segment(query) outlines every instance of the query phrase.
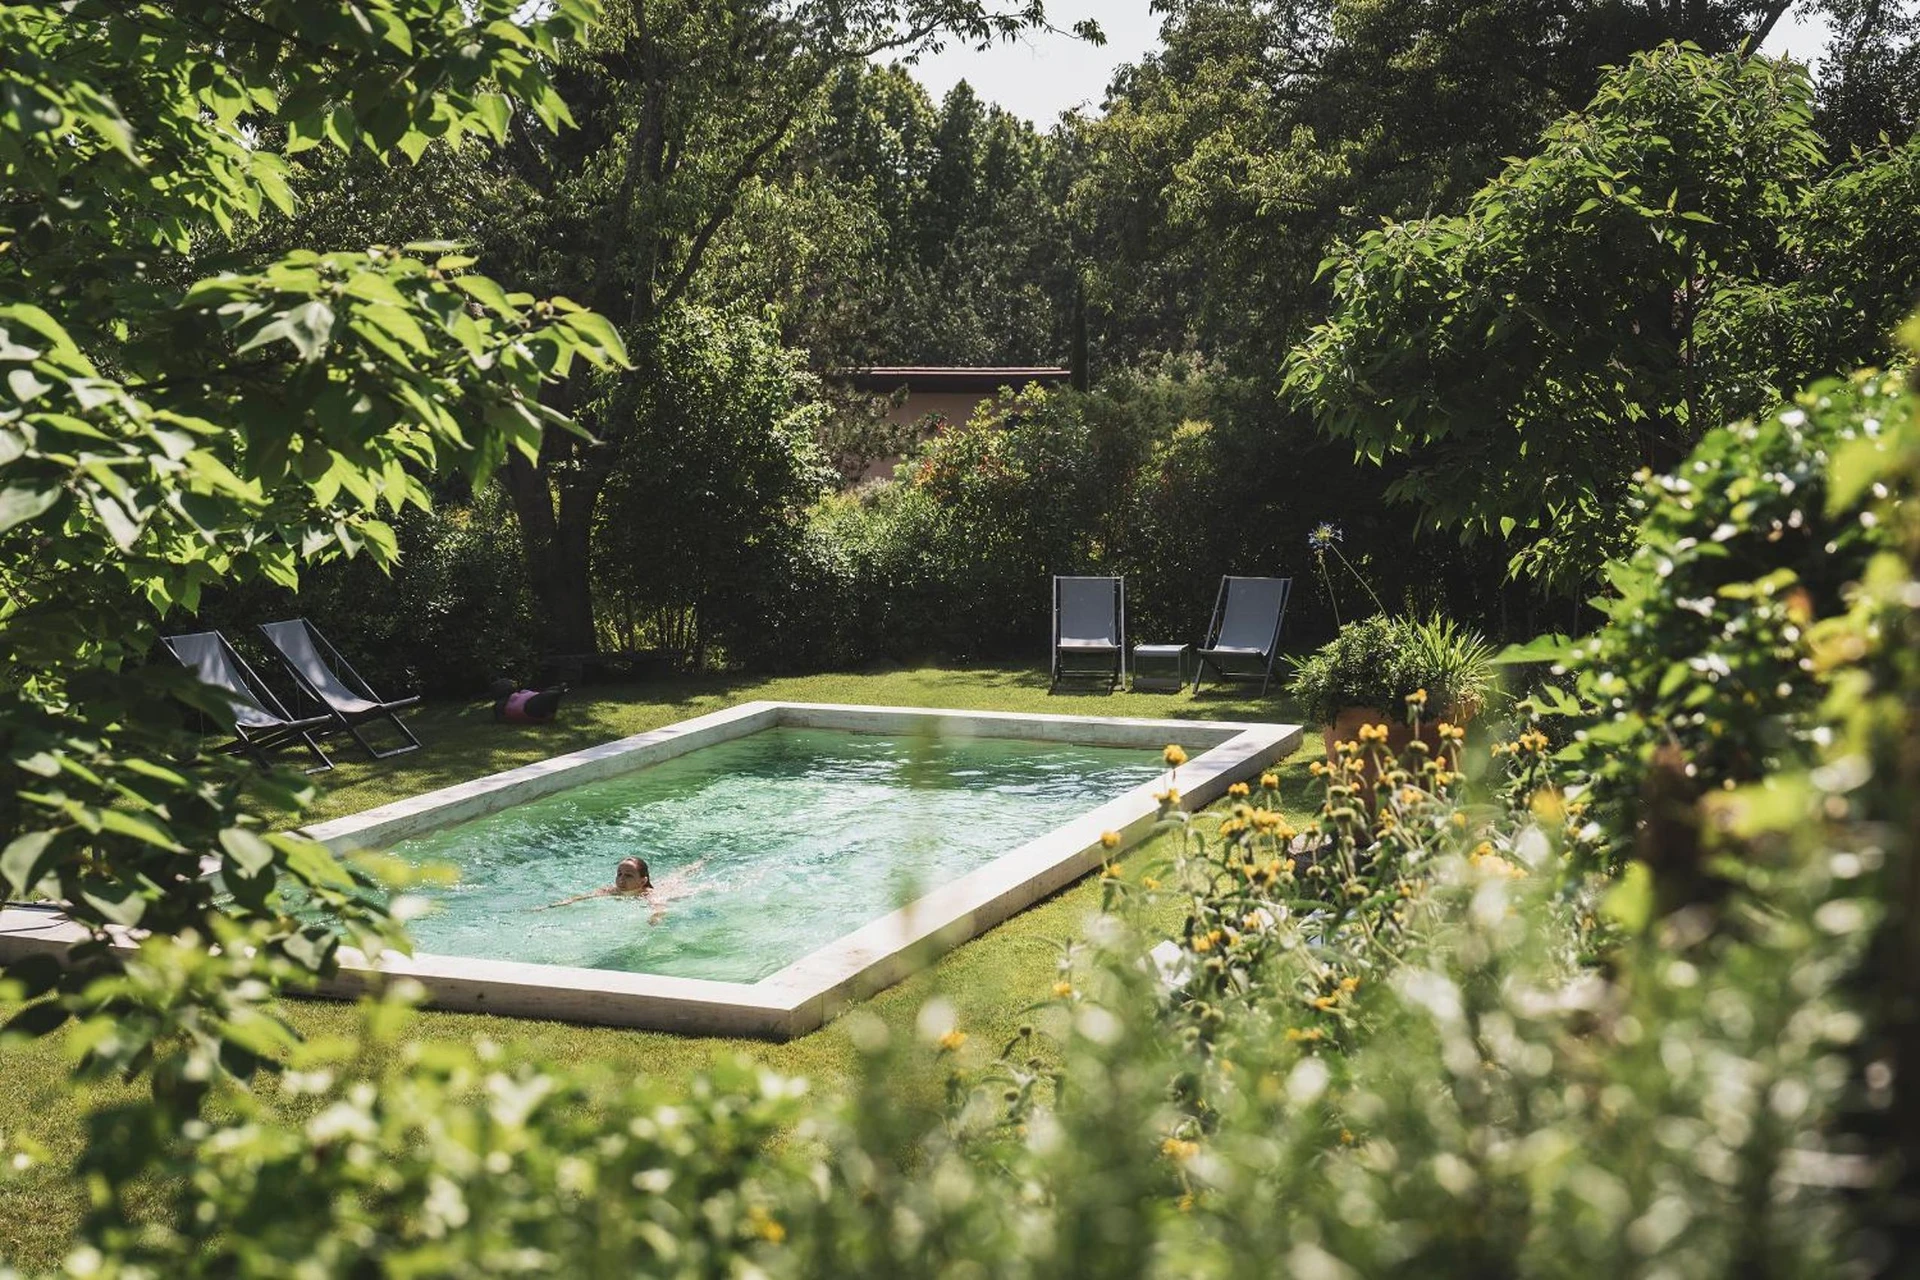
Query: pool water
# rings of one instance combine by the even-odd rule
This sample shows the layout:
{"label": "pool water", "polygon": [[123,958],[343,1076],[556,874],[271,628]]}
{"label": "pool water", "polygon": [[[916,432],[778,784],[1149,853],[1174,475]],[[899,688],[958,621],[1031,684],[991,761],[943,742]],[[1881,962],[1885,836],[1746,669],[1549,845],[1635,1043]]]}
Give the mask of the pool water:
{"label": "pool water", "polygon": [[[453,886],[420,890],[437,908],[409,925],[417,947],[424,952],[746,982],[761,980],[805,955],[1159,774],[1158,752],[988,738],[883,736],[779,727],[713,746],[621,776],[583,785],[400,843],[392,851],[409,862],[451,864],[460,876]],[[656,889],[650,897],[602,897],[549,906],[612,883],[616,863],[635,854],[647,860]]]}

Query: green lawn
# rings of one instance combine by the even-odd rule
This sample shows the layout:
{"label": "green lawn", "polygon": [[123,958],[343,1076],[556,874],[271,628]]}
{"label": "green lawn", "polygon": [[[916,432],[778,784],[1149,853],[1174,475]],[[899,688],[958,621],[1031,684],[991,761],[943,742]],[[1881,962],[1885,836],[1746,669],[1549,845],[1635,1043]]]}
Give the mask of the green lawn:
{"label": "green lawn", "polygon": [[[331,817],[751,700],[762,699],[1194,719],[1292,720],[1284,700],[1251,698],[1244,692],[1049,696],[1043,670],[924,668],[790,678],[685,678],[581,689],[569,700],[557,727],[496,726],[485,703],[428,705],[411,718],[425,750],[381,763],[347,762],[325,779],[314,817]],[[1098,902],[1098,885],[1085,880],[948,955],[920,975],[873,998],[864,1006],[898,1029],[909,1029],[920,1006],[936,993],[952,1004],[971,1040],[963,1053],[984,1055],[1009,1039],[1053,983],[1062,941],[1073,936]],[[510,1057],[604,1064],[621,1076],[649,1076],[670,1086],[700,1071],[721,1055],[746,1054],[782,1072],[809,1076],[824,1090],[845,1079],[856,1058],[845,1031],[835,1023],[786,1045],[703,1038],[429,1011],[418,1016],[418,1038],[467,1042],[484,1035],[504,1046]],[[0,1128],[24,1134],[48,1147],[52,1158],[12,1185],[0,1184],[0,1261],[33,1271],[56,1263],[84,1206],[83,1190],[64,1174],[81,1143],[80,1118],[87,1101],[67,1086],[65,1052],[58,1039],[0,1048]],[[291,1001],[288,1018],[307,1035],[349,1033],[358,1015],[349,1005]],[[1304,807],[1311,790],[1301,752],[1281,772],[1290,807]],[[1129,874],[1141,874],[1169,857],[1164,837],[1133,850],[1125,862]],[[899,1082],[902,1092],[937,1090],[941,1082],[930,1064],[926,1074]]]}

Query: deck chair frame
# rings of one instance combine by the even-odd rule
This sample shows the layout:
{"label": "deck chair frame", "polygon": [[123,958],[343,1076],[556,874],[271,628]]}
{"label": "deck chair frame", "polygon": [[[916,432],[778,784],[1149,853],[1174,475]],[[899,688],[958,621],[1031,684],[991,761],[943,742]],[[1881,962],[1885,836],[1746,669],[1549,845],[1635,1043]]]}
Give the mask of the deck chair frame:
{"label": "deck chair frame", "polygon": [[[1278,650],[1278,643],[1291,593],[1291,577],[1281,578],[1223,575],[1211,620],[1202,645],[1197,650],[1192,689],[1197,695],[1204,675],[1211,669],[1217,681],[1261,681],[1260,695],[1264,696],[1269,688]],[[1228,620],[1227,612],[1231,604],[1233,584],[1239,582],[1266,582],[1278,585],[1279,604],[1274,613],[1271,634],[1266,636],[1258,667],[1239,669],[1237,660],[1255,656],[1250,653],[1230,653],[1221,651],[1220,642]]]}
{"label": "deck chair frame", "polygon": [[[1109,692],[1124,685],[1126,673],[1125,612],[1125,576],[1075,575],[1053,575],[1052,652],[1049,693],[1054,692],[1062,681],[1083,675],[1093,679],[1106,678]],[[1063,644],[1062,611],[1063,584],[1080,582],[1110,584],[1113,595],[1113,643],[1110,656],[1106,646],[1084,648]],[[1090,661],[1097,656],[1100,662],[1077,670],[1069,658],[1084,657]]]}
{"label": "deck chair frame", "polygon": [[[312,735],[335,721],[331,713],[295,719],[251,666],[220,631],[216,630],[161,638],[163,644],[174,659],[207,686],[230,694],[243,693],[262,714],[278,719],[279,725],[250,727],[242,723],[236,711],[232,724],[233,740],[216,749],[226,754],[246,754],[264,769],[271,765],[266,752],[282,747],[301,746],[318,762],[307,773],[331,770],[335,765]],[[239,686],[237,690],[206,679],[199,666],[182,653],[177,643],[204,638],[212,641],[220,657],[225,660]],[[207,713],[196,709],[196,715],[204,720]]]}
{"label": "deck chair frame", "polygon": [[[420,749],[422,744],[396,712],[419,703],[419,695],[395,700],[382,699],[328,640],[305,616],[276,622],[259,624],[257,628],[305,695],[327,711],[336,729],[345,731],[375,761]],[[373,706],[348,711],[306,674],[279,641],[273,629],[298,625],[308,638],[320,663],[346,691]],[[364,723],[383,718],[389,721],[405,740],[405,744],[384,750],[376,749],[360,731]]]}

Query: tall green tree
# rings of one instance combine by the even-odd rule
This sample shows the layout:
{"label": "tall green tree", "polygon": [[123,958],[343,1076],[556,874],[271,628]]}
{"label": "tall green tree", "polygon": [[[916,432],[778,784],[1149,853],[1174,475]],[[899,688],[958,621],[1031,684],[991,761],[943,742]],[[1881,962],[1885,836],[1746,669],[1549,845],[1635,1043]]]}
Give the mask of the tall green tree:
{"label": "tall green tree", "polygon": [[648,377],[653,330],[700,285],[714,245],[736,217],[748,192],[778,164],[840,70],[889,51],[909,54],[954,39],[990,42],[1043,20],[1042,0],[721,0],[623,0],[612,8],[601,36],[559,74],[583,127],[554,145],[543,145],[518,117],[508,153],[518,185],[514,214],[501,225],[499,242],[533,286],[579,291],[588,304],[616,319],[636,356],[632,380],[571,379],[550,398],[555,406],[580,415],[589,437],[550,437],[538,457],[512,459],[505,471],[553,649],[578,653],[595,648],[591,560],[596,511],[609,477],[638,440],[637,389]]}
{"label": "tall green tree", "polygon": [[[1198,349],[1247,376],[1271,376],[1272,357],[1327,305],[1314,269],[1333,241],[1387,219],[1456,213],[1512,156],[1528,153],[1542,128],[1589,102],[1605,69],[1666,41],[1690,42],[1713,54],[1755,49],[1779,26],[1790,0],[1704,0],[1686,5],[1609,0],[1164,0],[1163,47],[1116,75],[1103,117],[1082,126],[1086,165],[1074,192],[1097,345],[1121,361],[1138,352]],[[1920,8],[1892,0],[1861,5],[1859,74],[1849,96],[1871,120],[1836,141],[1866,145],[1902,116],[1879,108],[1912,96],[1915,78],[1896,84],[1911,55],[1888,56],[1885,37]]]}
{"label": "tall green tree", "polygon": [[1551,589],[1578,590],[1626,534],[1630,478],[1639,469],[1668,470],[1707,429],[1753,410],[1814,370],[1883,360],[1920,279],[1914,143],[1830,175],[1813,123],[1813,88],[1798,67],[1668,45],[1611,73],[1589,107],[1548,129],[1538,155],[1515,163],[1475,195],[1464,215],[1392,223],[1362,236],[1332,259],[1334,310],[1289,357],[1287,385],[1331,437],[1351,441],[1360,458],[1402,468],[1386,492],[1417,506],[1425,521],[1465,536],[1510,539],[1516,572]]}
{"label": "tall green tree", "polygon": [[810,348],[819,365],[922,364],[1024,364],[1060,361],[1067,353],[1072,275],[1070,236],[1060,214],[1066,161],[1061,140],[980,99],[963,80],[936,106],[905,69],[897,67],[847,70],[815,123],[796,144],[789,183],[841,193],[867,231],[846,254],[816,253],[813,270],[783,304],[793,339]]}

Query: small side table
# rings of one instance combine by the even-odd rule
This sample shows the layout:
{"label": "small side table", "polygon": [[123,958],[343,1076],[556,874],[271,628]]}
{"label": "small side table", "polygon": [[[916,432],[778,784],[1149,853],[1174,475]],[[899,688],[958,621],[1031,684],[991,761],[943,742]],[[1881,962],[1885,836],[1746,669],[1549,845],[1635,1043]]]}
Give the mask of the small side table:
{"label": "small side table", "polygon": [[1133,650],[1134,668],[1132,686],[1134,690],[1148,690],[1179,691],[1189,680],[1188,661],[1191,645],[1182,644],[1139,644]]}

